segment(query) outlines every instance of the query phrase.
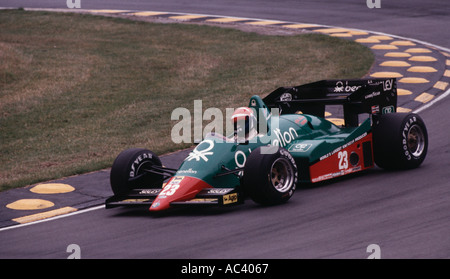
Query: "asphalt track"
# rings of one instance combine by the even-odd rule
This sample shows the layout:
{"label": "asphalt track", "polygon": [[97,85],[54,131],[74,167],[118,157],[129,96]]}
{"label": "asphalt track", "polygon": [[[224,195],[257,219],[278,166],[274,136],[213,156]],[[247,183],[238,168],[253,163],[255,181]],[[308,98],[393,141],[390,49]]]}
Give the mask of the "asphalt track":
{"label": "asphalt track", "polygon": [[[376,168],[353,177],[298,190],[288,204],[275,207],[261,207],[249,201],[245,205],[228,209],[179,211],[161,215],[118,208],[109,210],[98,209],[49,221],[0,231],[0,258],[67,258],[70,253],[66,252],[68,245],[76,244],[81,248],[81,258],[365,258],[370,255],[366,249],[371,244],[380,245],[382,258],[450,258],[450,178],[449,111],[450,99],[446,97],[419,112],[427,125],[430,143],[427,159],[419,169],[401,172],[387,172]],[[382,1],[382,9],[368,9],[363,0],[340,3],[336,1],[261,1],[257,4],[253,1],[191,1],[187,3],[181,0],[144,2],[96,1],[82,2],[82,8],[167,11],[249,17],[331,25],[382,32],[417,39],[450,49],[448,26],[450,22],[449,2],[439,1]],[[71,185],[82,184],[92,186],[80,194],[101,200],[108,185],[108,170],[71,178]],[[59,7],[50,1],[1,1],[0,6],[56,8],[65,8],[65,0]],[[177,164],[177,158],[166,156],[166,164]],[[55,204],[64,203],[64,193],[56,197]],[[26,189],[22,189],[24,196],[30,195]]]}

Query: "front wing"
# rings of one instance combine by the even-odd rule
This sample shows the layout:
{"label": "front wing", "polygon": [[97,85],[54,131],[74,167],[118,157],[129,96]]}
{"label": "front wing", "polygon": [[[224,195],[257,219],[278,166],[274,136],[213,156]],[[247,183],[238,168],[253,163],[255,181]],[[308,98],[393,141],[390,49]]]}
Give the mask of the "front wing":
{"label": "front wing", "polygon": [[[192,199],[181,201],[170,202],[171,207],[180,206],[193,206],[197,205],[208,206],[224,206],[240,204],[244,202],[244,198],[242,194],[234,188],[207,188],[202,190]],[[110,208],[122,206],[145,206],[149,208],[158,195],[163,189],[133,189],[125,196],[113,196],[107,199],[105,203],[105,208]]]}

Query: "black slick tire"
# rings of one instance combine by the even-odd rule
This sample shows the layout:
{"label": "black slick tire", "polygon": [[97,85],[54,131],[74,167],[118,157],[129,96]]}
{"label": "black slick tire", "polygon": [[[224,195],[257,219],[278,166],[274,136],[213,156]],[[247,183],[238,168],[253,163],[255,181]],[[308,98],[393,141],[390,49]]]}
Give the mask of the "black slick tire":
{"label": "black slick tire", "polygon": [[162,188],[163,179],[161,175],[155,174],[148,174],[143,170],[153,165],[160,166],[162,165],[160,160],[156,154],[149,150],[140,148],[133,148],[122,151],[115,160],[111,169],[110,178],[110,182],[113,193],[117,196],[122,196],[127,194],[130,190],[138,188]]}
{"label": "black slick tire", "polygon": [[373,133],[373,139],[374,159],[376,164],[381,168],[394,170],[399,169],[411,169],[416,168],[421,165],[425,158],[427,153],[428,143],[428,136],[426,127],[423,120],[419,115],[412,113],[407,114],[403,113],[391,113],[389,114],[384,114],[374,118]]}
{"label": "black slick tire", "polygon": [[245,193],[255,202],[262,205],[274,205],[284,203],[290,199],[294,193],[296,188],[298,177],[298,172],[296,164],[291,154],[286,149],[276,146],[270,147],[259,147],[251,152],[244,167],[243,185]]}

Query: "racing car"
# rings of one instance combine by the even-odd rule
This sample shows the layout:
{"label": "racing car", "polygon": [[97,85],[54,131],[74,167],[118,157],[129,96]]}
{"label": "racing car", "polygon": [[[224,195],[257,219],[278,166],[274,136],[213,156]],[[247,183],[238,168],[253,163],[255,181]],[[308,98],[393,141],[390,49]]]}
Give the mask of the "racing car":
{"label": "racing car", "polygon": [[[261,205],[273,205],[285,203],[292,197],[298,184],[319,182],[363,171],[376,166],[386,169],[411,169],[420,166],[426,157],[428,142],[427,129],[421,117],[413,113],[397,113],[397,88],[396,79],[355,79],[351,80],[324,80],[293,87],[280,87],[262,99],[259,95],[251,96],[248,107],[237,108],[232,117],[234,132],[227,137],[212,133],[206,136],[186,157],[177,170],[163,166],[158,156],[150,150],[139,148],[127,149],[118,155],[111,168],[110,183],[114,195],[105,201],[106,208],[121,206],[145,206],[151,211],[160,211],[179,206],[206,205],[225,206],[241,204],[248,198]],[[325,118],[325,107],[330,105],[342,108],[344,123],[338,126]]]}

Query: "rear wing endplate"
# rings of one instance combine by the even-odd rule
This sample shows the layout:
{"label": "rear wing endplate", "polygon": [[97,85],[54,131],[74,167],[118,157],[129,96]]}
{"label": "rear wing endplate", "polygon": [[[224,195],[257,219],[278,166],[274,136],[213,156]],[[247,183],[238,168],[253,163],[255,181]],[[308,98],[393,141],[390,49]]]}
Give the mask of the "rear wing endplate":
{"label": "rear wing endplate", "polygon": [[267,107],[280,109],[281,114],[291,114],[300,112],[313,115],[324,118],[325,114],[325,105],[343,105],[345,125],[352,127],[358,126],[358,115],[363,113],[374,114],[389,113],[396,112],[397,106],[397,86],[395,77],[388,79],[363,79],[341,80],[323,80],[303,85],[292,87],[280,87],[268,95],[263,100]]}

